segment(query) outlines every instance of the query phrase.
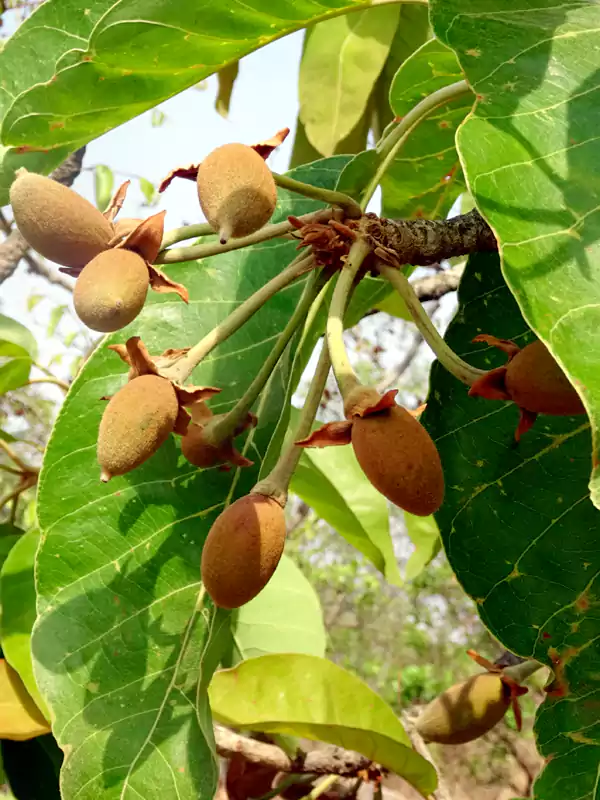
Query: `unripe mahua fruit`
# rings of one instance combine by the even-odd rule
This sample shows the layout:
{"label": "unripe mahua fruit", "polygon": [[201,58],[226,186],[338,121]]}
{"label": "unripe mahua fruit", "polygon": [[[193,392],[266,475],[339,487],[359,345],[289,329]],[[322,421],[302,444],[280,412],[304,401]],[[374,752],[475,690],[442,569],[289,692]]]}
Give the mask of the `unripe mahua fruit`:
{"label": "unripe mahua fruit", "polygon": [[116,247],[101,253],[91,260],[84,268],[77,279],[74,291],[74,305],[76,313],[85,325],[93,330],[101,332],[113,332],[124,327],[135,319],[143,307],[149,286],[149,272],[145,261],[139,254]]}
{"label": "unripe mahua fruit", "polygon": [[286,535],[284,510],[281,505],[271,497],[259,494],[249,494],[239,499],[223,511],[213,524],[204,545],[201,563],[202,581],[208,593],[216,605],[228,609],[238,608],[253,599],[266,585],[274,573],[282,554]]}
{"label": "unripe mahua fruit", "polygon": [[427,516],[437,511],[442,503],[444,494],[444,480],[440,458],[434,443],[425,429],[406,409],[396,405],[383,411],[354,418],[352,428],[352,444],[357,458],[368,479],[380,493],[396,505],[417,516]]}
{"label": "unripe mahua fruit", "polygon": [[155,375],[142,375],[132,380],[116,393],[106,407],[99,428],[97,451],[98,461],[102,469],[101,480],[105,482],[114,476],[124,474],[136,468],[153,455],[164,442],[172,431],[178,414],[179,406],[175,391],[170,381]]}
{"label": "unripe mahua fruit", "polygon": [[188,427],[186,432],[181,439],[181,447],[182,453],[188,462],[200,468],[210,468],[222,462],[221,454],[218,447],[206,443],[204,436],[204,426],[191,423]]}
{"label": "unripe mahua fruit", "polygon": [[522,349],[509,362],[506,369],[505,385],[508,393],[513,401],[520,407],[532,412],[553,415],[576,415],[585,413],[585,409],[579,396],[543,342],[535,341]]}
{"label": "unripe mahua fruit", "polygon": [[472,677],[466,681],[452,686],[435,699],[423,710],[416,723],[417,730],[426,742],[435,742],[443,744],[461,744],[482,736],[494,727],[504,716],[510,704],[510,689],[504,683],[498,674],[484,673]]}
{"label": "unripe mahua fruit", "polygon": [[10,189],[10,200],[18,229],[29,244],[45,258],[67,267],[82,267],[101,252],[107,249],[108,243],[114,234],[112,225],[91,203],[69,188],[47,177],[21,169]]}
{"label": "unripe mahua fruit", "polygon": [[275,209],[277,198],[276,186],[271,172],[262,157],[252,148],[243,144],[231,143],[217,148],[208,155],[200,165],[197,177],[198,195],[202,209],[209,223],[219,234],[221,242],[225,243],[229,238],[240,238],[251,234],[259,229],[269,221]]}

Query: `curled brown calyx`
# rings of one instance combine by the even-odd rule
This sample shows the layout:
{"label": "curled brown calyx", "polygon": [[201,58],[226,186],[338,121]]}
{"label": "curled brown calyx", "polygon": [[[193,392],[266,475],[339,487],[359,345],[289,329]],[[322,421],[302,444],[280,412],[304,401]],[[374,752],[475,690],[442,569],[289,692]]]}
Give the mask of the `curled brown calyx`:
{"label": "curled brown calyx", "polygon": [[161,377],[172,385],[178,404],[178,415],[173,427],[173,432],[183,436],[186,432],[191,420],[191,416],[186,409],[209,399],[216,394],[220,393],[221,389],[214,387],[185,386],[172,381],[162,375],[162,371],[187,353],[187,349],[170,349],[157,356],[151,356],[140,337],[134,336],[129,338],[125,344],[108,345],[108,349],[116,353],[123,361],[129,365],[128,381],[130,382],[141,376],[150,375]]}
{"label": "curled brown calyx", "polygon": [[192,464],[201,468],[210,468],[216,466],[223,471],[228,471],[232,466],[241,467],[247,467],[252,466],[254,462],[248,459],[237,450],[234,443],[234,438],[240,435],[249,428],[257,426],[257,416],[249,411],[245,417],[234,429],[233,433],[223,435],[221,423],[227,418],[227,414],[214,415],[205,402],[201,401],[192,405],[189,409],[192,421],[181,441],[182,454]]}
{"label": "curled brown calyx", "polygon": [[428,516],[440,508],[444,495],[444,478],[438,451],[429,434],[412,413],[395,403],[396,389],[381,395],[374,389],[359,384],[348,392],[344,405],[346,420],[326,424],[296,444],[301,447],[321,447],[352,444],[355,454],[364,473],[376,489],[394,504],[417,516]]}
{"label": "curled brown calyx", "polygon": [[[164,219],[166,212],[159,212],[144,220],[126,219],[113,222],[124,201],[129,181],[127,181],[117,191],[104,215],[110,221],[113,234],[103,254],[104,262],[109,263],[111,254],[123,250],[136,254],[144,261],[148,272],[149,288],[158,293],[177,293],[184,302],[188,303],[189,295],[186,287],[172,280],[163,272],[153,265],[159,253],[164,231]],[[73,267],[63,267],[59,270],[77,278],[85,270],[87,265]],[[102,270],[98,270],[93,280],[98,291],[102,291]]]}
{"label": "curled brown calyx", "polygon": [[543,342],[537,340],[521,348],[513,341],[501,339],[491,335],[481,334],[474,338],[472,342],[481,342],[497,348],[507,354],[508,360],[505,365],[491,370],[474,382],[469,391],[469,396],[480,397],[493,400],[506,400],[514,402],[519,409],[520,417],[515,433],[516,442],[533,426],[538,415],[567,416],[586,414],[585,409],[579,396],[558,364],[547,349]]}

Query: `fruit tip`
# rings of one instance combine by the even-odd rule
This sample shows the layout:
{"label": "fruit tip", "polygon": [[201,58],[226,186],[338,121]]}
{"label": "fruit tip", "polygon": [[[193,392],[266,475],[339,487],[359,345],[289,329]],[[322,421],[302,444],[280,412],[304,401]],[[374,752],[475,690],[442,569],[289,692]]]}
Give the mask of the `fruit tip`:
{"label": "fruit tip", "polygon": [[104,468],[102,468],[100,476],[100,481],[104,483],[106,483],[111,479],[112,475]]}

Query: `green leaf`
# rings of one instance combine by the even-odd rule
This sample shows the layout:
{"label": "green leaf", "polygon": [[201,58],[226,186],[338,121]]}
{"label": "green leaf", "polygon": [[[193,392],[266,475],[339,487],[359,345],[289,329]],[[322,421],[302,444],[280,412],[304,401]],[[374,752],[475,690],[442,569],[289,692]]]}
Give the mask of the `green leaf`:
{"label": "green leaf", "polygon": [[[457,128],[473,105],[472,97],[463,97],[441,107],[424,120],[408,139],[388,168],[381,182],[383,197],[382,215],[393,218],[427,217],[445,217],[456,198],[464,190],[459,162],[454,140]],[[400,119],[429,93],[460,80],[463,76],[453,52],[435,39],[423,45],[405,60],[394,77],[390,91],[390,104],[396,118]],[[380,159],[375,151],[367,151],[358,155],[344,170],[336,187],[359,199],[380,166]]]}
{"label": "green leaf", "polygon": [[[0,72],[3,78],[0,93],[0,120],[4,119],[7,111],[18,96],[31,87],[52,80],[57,62],[74,48],[86,47],[89,35],[98,20],[111,4],[108,0],[97,0],[87,5],[86,13],[81,13],[80,0],[52,0],[39,5],[8,40],[0,52]],[[11,148],[0,148],[0,203],[8,204],[8,191],[17,168],[24,166],[31,171],[47,173],[61,162],[69,153],[71,148],[63,147],[51,152],[31,152],[25,147],[22,152]],[[72,100],[77,103],[77,95]]]}
{"label": "green leaf", "polygon": [[399,7],[392,5],[367,10],[357,14],[340,16],[320,23],[309,31],[300,67],[299,86],[300,118],[305,128],[307,138],[314,148],[323,155],[332,155],[340,142],[347,137],[363,116],[375,83],[386,61],[399,20]]}
{"label": "green leaf", "polygon": [[196,2],[158,3],[124,0],[116,4],[111,0],[95,0],[89,14],[82,14],[78,0],[48,0],[18,28],[18,46],[6,47],[0,55],[0,69],[6,77],[5,99],[10,108],[3,121],[2,142],[15,147],[50,148],[50,152],[27,152],[27,157],[10,148],[4,155],[5,176],[0,175],[0,202],[6,202],[6,191],[16,167],[24,164],[33,171],[47,172],[64,158],[66,153],[210,76],[225,65],[281,37],[346,10],[368,8],[368,0],[325,0],[317,5],[312,1],[247,5],[242,14],[236,12],[234,33],[231,24],[232,2],[210,4],[199,14]]}
{"label": "green leaf", "polygon": [[233,88],[239,72],[239,62],[237,59],[217,72],[218,84],[218,90],[215,102],[215,109],[222,117],[227,118],[229,114],[231,99]]}
{"label": "green leaf", "polygon": [[[100,397],[113,394],[126,380],[127,369],[105,345],[95,351],[74,382],[62,408],[47,449],[40,481],[38,514],[43,535],[36,562],[38,617],[32,636],[35,678],[54,718],[54,732],[61,747],[71,752],[62,772],[63,800],[87,800],[129,792],[145,796],[176,795],[182,800],[213,800],[217,774],[206,686],[230,639],[229,613],[203,614],[196,608],[202,545],[210,526],[226,503],[251,489],[281,411],[289,364],[287,360],[256,408],[260,424],[247,436],[245,452],[256,465],[240,471],[197,470],[182,459],[178,442],[172,437],[142,467],[105,485],[100,482],[95,452],[98,426],[105,405]],[[189,307],[173,295],[152,294],[132,326],[108,337],[106,343],[124,342],[130,335],[139,335],[151,353],[194,344],[296,255],[294,242],[275,240],[257,247],[166,268],[170,276],[187,286],[190,293]],[[242,328],[197,367],[189,383],[220,386],[224,391],[209,404],[218,413],[229,409],[249,385],[293,311],[303,286],[304,279],[276,295]],[[340,169],[336,158],[294,172],[295,178],[331,188]],[[315,202],[281,190],[274,221],[309,212],[320,206]]]}
{"label": "green leaf", "polygon": [[52,308],[52,309],[46,331],[46,335],[53,338],[60,323],[68,309],[68,305],[60,305]]}
{"label": "green leaf", "polygon": [[[529,326],[547,344],[581,394],[591,419],[594,443],[593,472],[590,487],[594,503],[600,508],[600,466],[598,429],[600,425],[600,376],[594,355],[600,348],[600,286],[594,278],[600,252],[600,226],[597,212],[600,158],[594,89],[600,67],[600,53],[592,45],[595,30],[600,24],[600,8],[594,3],[557,12],[555,5],[545,0],[530,8],[513,0],[470,3],[468,16],[460,2],[433,2],[433,19],[438,36],[457,51],[462,67],[481,100],[459,133],[458,142],[470,190],[499,240],[503,273]],[[560,62],[561,78],[557,85],[556,71]]]}
{"label": "green leaf", "polygon": [[63,754],[52,735],[48,734],[26,741],[20,742],[5,740],[0,742],[3,763],[12,794],[16,800],[61,800],[59,785],[59,773],[63,758]]}
{"label": "green leaf", "polygon": [[[450,564],[466,592],[474,599],[485,625],[512,652],[556,667],[565,697],[547,697],[539,709],[536,724],[536,741],[547,766],[536,784],[535,796],[541,800],[563,800],[567,797],[593,798],[598,774],[598,664],[600,660],[600,625],[595,598],[598,593],[600,515],[589,500],[587,482],[591,454],[590,427],[585,417],[540,417],[516,447],[513,438],[519,415],[515,404],[468,397],[467,388],[435,363],[432,369],[430,393],[422,420],[438,445],[446,480],[446,498],[436,517]],[[446,336],[451,349],[476,366],[486,370],[504,364],[505,358],[497,349],[471,343],[475,333],[490,332],[525,345],[532,337],[502,277],[496,254],[482,254],[469,260],[459,291],[459,310]]]}
{"label": "green leaf", "polygon": [[16,437],[0,428],[0,439],[9,443],[18,441],[17,437]]}
{"label": "green leaf", "polygon": [[[17,671],[27,690],[44,716],[49,720],[49,715],[34,678],[31,653],[31,633],[36,617],[36,600],[34,574],[34,561],[40,537],[39,531],[34,529],[19,537],[4,562],[0,571],[0,601],[2,610],[1,643],[4,656],[10,665]],[[4,540],[0,538],[0,547]]]}
{"label": "green leaf", "polygon": [[0,395],[26,384],[28,380],[32,363],[37,354],[37,344],[32,334],[25,326],[13,319],[0,314]]}
{"label": "green leaf", "polygon": [[155,204],[158,200],[158,196],[156,188],[154,184],[144,177],[140,177],[139,182],[140,189],[143,195],[145,200],[145,205],[151,206]]}
{"label": "green leaf", "polygon": [[413,581],[441,550],[441,541],[438,527],[433,516],[425,517],[417,517],[404,511],[405,521],[407,532],[415,549],[408,559],[405,570],[405,581]]}
{"label": "green leaf", "polygon": [[10,552],[23,533],[20,529],[10,523],[2,523],[0,526],[0,567],[3,565]]}
{"label": "green leaf", "polygon": [[46,298],[42,295],[29,295],[27,299],[27,309],[31,312],[39,303],[41,301]]}
{"label": "green leaf", "polygon": [[240,660],[273,653],[299,653],[317,656],[325,656],[326,638],[321,608],[318,596],[302,572],[290,558],[284,555],[270,581],[259,595],[238,610],[233,628],[235,646]]}
{"label": "green leaf", "polygon": [[406,4],[400,6],[400,18],[392,42],[389,53],[374,90],[374,130],[375,138],[379,139],[384,129],[393,120],[393,113],[390,106],[389,95],[392,79],[405,59],[430,37],[430,32],[427,5]]}
{"label": "green leaf", "polygon": [[0,707],[0,739],[12,739],[20,741],[37,737],[50,732],[50,727],[26,689],[17,672],[9,665],[5,659],[0,659],[0,696],[2,700]]}
{"label": "green leaf", "polygon": [[215,717],[225,724],[270,733],[281,733],[330,743],[359,752],[400,775],[425,796],[434,791],[437,784],[435,771],[430,763],[414,751],[400,721],[390,706],[357,677],[327,660],[307,655],[268,655],[245,661],[233,669],[216,672],[209,689],[211,704]]}
{"label": "green leaf", "polygon": [[368,558],[390,583],[400,585],[401,581],[389,529],[389,514],[387,501],[369,482],[359,465],[351,446],[305,449],[290,484],[291,490],[300,497],[351,544]]}
{"label": "green leaf", "polygon": [[154,128],[162,126],[166,120],[166,114],[159,109],[154,108],[151,113],[151,126]]}
{"label": "green leaf", "polygon": [[95,202],[99,210],[103,212],[107,209],[113,194],[114,184],[114,175],[111,169],[105,165],[100,164],[96,166],[94,173],[94,180]]}

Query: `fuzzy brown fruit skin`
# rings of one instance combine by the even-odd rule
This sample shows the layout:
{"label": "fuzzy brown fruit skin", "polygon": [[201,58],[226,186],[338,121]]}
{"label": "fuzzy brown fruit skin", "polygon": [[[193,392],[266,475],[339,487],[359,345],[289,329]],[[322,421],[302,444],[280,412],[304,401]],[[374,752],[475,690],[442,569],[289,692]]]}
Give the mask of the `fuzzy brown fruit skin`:
{"label": "fuzzy brown fruit skin", "polygon": [[276,186],[272,175],[263,158],[252,148],[242,144],[233,143],[221,146],[210,153],[200,165],[197,177],[198,195],[202,209],[209,223],[219,233],[222,244],[230,238],[240,238],[251,234],[263,227],[270,219],[275,209],[277,198]]}
{"label": "fuzzy brown fruit skin", "polygon": [[396,505],[417,516],[427,516],[437,511],[443,502],[444,492],[444,478],[439,454],[431,438],[423,426],[405,409],[397,405],[384,411],[360,417],[354,417],[352,428],[352,444],[357,458],[367,477],[379,492]]}
{"label": "fuzzy brown fruit skin", "polygon": [[106,333],[119,330],[134,320],[143,308],[149,286],[149,272],[144,259],[136,253],[119,248],[108,250],[99,254],[86,265],[77,279],[74,290],[74,305],[76,313],[84,324],[93,330]]}
{"label": "fuzzy brown fruit skin", "polygon": [[132,380],[116,393],[107,405],[100,423],[97,447],[97,458],[102,469],[101,479],[104,483],[114,476],[124,474],[134,469],[151,457],[166,440],[173,430],[179,409],[178,399],[172,384],[166,379],[153,375],[142,375]]}
{"label": "fuzzy brown fruit skin", "polygon": [[191,423],[185,434],[181,439],[181,447],[182,453],[188,462],[200,468],[209,468],[221,463],[222,460],[219,448],[206,443],[204,436],[204,427]]}
{"label": "fuzzy brown fruit skin", "polygon": [[511,359],[507,365],[505,382],[507,391],[513,401],[520,407],[532,412],[553,415],[565,416],[583,414],[585,410],[582,401],[556,361],[541,341],[536,341],[526,346]]}
{"label": "fuzzy brown fruit skin", "polygon": [[201,564],[202,581],[208,593],[216,605],[226,609],[238,608],[253,599],[266,585],[272,576],[280,560],[284,547],[286,532],[283,507],[274,499],[265,495],[249,494],[233,502],[213,523],[203,548]]}
{"label": "fuzzy brown fruit skin", "polygon": [[485,673],[476,675],[464,682],[452,686],[435,699],[423,710],[416,723],[417,730],[425,741],[452,745],[461,744],[478,738],[493,728],[504,716],[510,705],[510,691],[498,674]]}
{"label": "fuzzy brown fruit skin", "polygon": [[108,247],[108,243],[114,234],[113,226],[91,203],[69,188],[49,178],[25,171],[20,171],[10,189],[10,200],[18,229],[31,247],[46,258],[63,266],[75,268],[83,266]]}

